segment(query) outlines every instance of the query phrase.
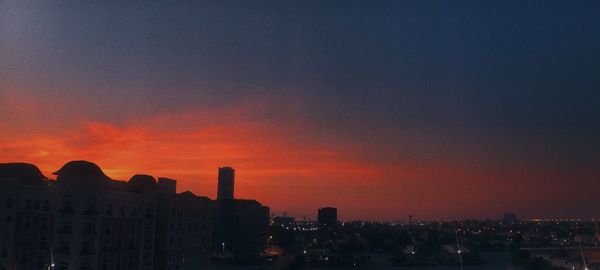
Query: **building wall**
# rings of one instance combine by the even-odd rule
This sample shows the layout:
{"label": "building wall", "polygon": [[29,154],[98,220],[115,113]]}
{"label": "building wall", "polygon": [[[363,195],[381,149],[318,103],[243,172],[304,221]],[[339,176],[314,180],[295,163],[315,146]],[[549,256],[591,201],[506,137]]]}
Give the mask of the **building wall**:
{"label": "building wall", "polygon": [[208,198],[198,197],[188,192],[184,194],[179,194],[174,196],[159,207],[159,221],[157,224],[157,249],[156,264],[158,269],[175,270],[198,269],[208,264],[208,257],[210,253],[210,244],[212,240],[212,227],[213,203]]}
{"label": "building wall", "polygon": [[[0,175],[0,270],[42,269],[46,270],[51,263],[55,264],[54,269],[109,270],[198,269],[191,267],[205,264],[211,242],[212,218],[212,201],[207,198],[185,198],[175,194],[174,182],[161,186],[152,182],[138,186],[122,181],[107,180],[73,179],[49,181],[23,181]],[[179,241],[168,246],[168,255],[182,258],[181,263],[175,263],[170,267],[164,264],[158,266],[155,261],[162,256],[166,250],[163,244],[162,232]],[[182,229],[172,232],[159,226],[170,223],[181,224]],[[172,217],[164,212],[165,206],[169,209],[177,209],[177,217]],[[157,245],[161,245],[161,249],[157,249]]]}
{"label": "building wall", "polygon": [[215,229],[213,247],[216,252],[223,252],[223,243],[225,247],[225,253],[230,253],[244,257],[252,256],[256,256],[265,249],[268,240],[269,216],[269,208],[261,205],[260,203],[250,200],[217,200],[215,211]]}
{"label": "building wall", "polygon": [[0,215],[2,218],[0,228],[0,269],[39,269],[47,265],[50,260],[49,247],[52,243],[54,235],[55,215],[52,211],[50,193],[44,192],[46,187],[43,182],[38,183],[31,185],[26,185],[20,188],[20,182],[8,180],[0,183],[0,200],[2,204],[0,207]]}

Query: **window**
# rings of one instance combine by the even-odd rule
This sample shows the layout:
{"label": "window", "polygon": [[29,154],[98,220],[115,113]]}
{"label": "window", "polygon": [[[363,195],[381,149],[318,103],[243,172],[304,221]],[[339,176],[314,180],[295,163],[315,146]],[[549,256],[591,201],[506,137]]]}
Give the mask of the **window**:
{"label": "window", "polygon": [[40,228],[40,232],[44,233],[47,232],[48,223],[47,221],[47,217],[42,217],[41,220]]}
{"label": "window", "polygon": [[6,208],[11,209],[13,206],[13,200],[12,198],[8,198],[6,201]]}
{"label": "window", "polygon": [[81,253],[82,255],[86,255],[91,253],[90,243],[86,241],[82,243],[82,248]]}
{"label": "window", "polygon": [[70,214],[74,213],[74,207],[72,202],[70,201],[66,201],[64,204],[63,209],[63,213],[70,213]]}
{"label": "window", "polygon": [[72,229],[72,223],[69,221],[65,221],[61,223],[60,230],[61,233],[71,233]]}
{"label": "window", "polygon": [[110,204],[108,204],[106,210],[106,215],[110,215],[108,216],[112,215],[112,205]]}
{"label": "window", "polygon": [[43,211],[49,211],[50,209],[49,202],[48,200],[44,200],[43,205]]}
{"label": "window", "polygon": [[85,212],[83,212],[87,215],[95,215],[97,212],[97,207],[96,203],[97,199],[93,197],[89,198],[88,197],[85,207]]}
{"label": "window", "polygon": [[32,202],[31,200],[27,200],[26,202],[26,206],[25,209],[27,210],[31,210],[32,208]]}
{"label": "window", "polygon": [[34,204],[34,210],[39,211],[40,209],[40,201],[38,200],[36,200]]}
{"label": "window", "polygon": [[68,241],[61,241],[60,244],[60,251],[65,254],[69,254],[70,252],[70,242]]}
{"label": "window", "polygon": [[42,249],[47,247],[47,240],[45,235],[42,235],[40,238],[40,248],[42,248]]}
{"label": "window", "polygon": [[84,225],[83,230],[83,234],[85,235],[89,235],[94,233],[94,227],[92,223],[93,222],[85,222]]}
{"label": "window", "polygon": [[105,234],[110,234],[111,230],[111,223],[109,222],[105,222],[104,225],[104,230]]}
{"label": "window", "polygon": [[33,218],[29,215],[25,215],[24,218],[23,226],[25,229],[29,229],[31,225],[32,219]]}
{"label": "window", "polygon": [[126,213],[125,206],[121,206],[120,209],[119,215],[123,217],[124,215],[125,217],[125,211]]}

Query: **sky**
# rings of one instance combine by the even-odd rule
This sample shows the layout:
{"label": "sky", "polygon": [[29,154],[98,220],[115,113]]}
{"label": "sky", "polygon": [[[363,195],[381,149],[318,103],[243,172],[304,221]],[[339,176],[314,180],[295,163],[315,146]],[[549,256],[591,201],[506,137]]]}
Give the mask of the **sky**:
{"label": "sky", "polygon": [[139,172],[178,180],[178,190],[215,198],[218,166],[233,166],[236,170],[236,198],[255,198],[276,213],[315,219],[317,207],[336,206],[341,219],[401,220],[412,214],[416,219],[496,218],[509,211],[524,217],[600,218],[600,21],[599,1],[422,1],[296,1],[1,1],[0,6],[0,162],[27,162],[36,164],[49,177],[70,159],[95,161],[111,178],[126,180]]}

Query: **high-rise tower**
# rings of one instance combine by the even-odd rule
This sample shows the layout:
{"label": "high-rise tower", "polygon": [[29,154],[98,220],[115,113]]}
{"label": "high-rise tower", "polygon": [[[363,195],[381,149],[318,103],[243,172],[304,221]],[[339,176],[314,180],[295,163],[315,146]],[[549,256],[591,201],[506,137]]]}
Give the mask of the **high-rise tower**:
{"label": "high-rise tower", "polygon": [[230,167],[220,167],[218,174],[218,187],[217,200],[223,200],[234,199],[234,180],[235,170]]}

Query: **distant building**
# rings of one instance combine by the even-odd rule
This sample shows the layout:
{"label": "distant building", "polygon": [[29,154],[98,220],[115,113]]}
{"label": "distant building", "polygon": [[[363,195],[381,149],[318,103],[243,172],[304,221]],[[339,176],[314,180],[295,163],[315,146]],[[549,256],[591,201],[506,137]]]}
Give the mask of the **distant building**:
{"label": "distant building", "polygon": [[516,214],[514,213],[504,213],[502,221],[505,223],[513,223],[518,222],[518,219]]}
{"label": "distant building", "polygon": [[230,167],[220,167],[218,173],[218,185],[217,200],[229,200],[234,199],[234,184],[235,170]]}
{"label": "distant building", "polygon": [[318,218],[317,218],[319,226],[327,227],[336,226],[337,224],[337,208],[329,207],[324,207],[326,208],[322,208],[318,209]]}
{"label": "distant building", "polygon": [[[55,270],[80,269],[110,270],[115,269],[194,269],[205,260],[211,241],[212,222],[211,200],[185,194],[175,195],[176,181],[162,178],[158,182],[150,175],[136,175],[128,181],[110,180],[95,163],[83,161],[71,161],[54,173],[58,178],[55,182],[46,178],[35,165],[22,163],[0,164],[0,240],[0,270],[11,269],[46,269],[53,264]],[[178,209],[175,217],[171,214],[174,208]],[[174,237],[174,242],[170,246],[169,237]],[[175,231],[169,231],[172,223],[175,227]],[[197,258],[186,262],[184,258]]]}
{"label": "distant building", "polygon": [[275,216],[273,219],[273,226],[280,226],[289,227],[295,225],[295,219],[294,217],[284,216]]}

